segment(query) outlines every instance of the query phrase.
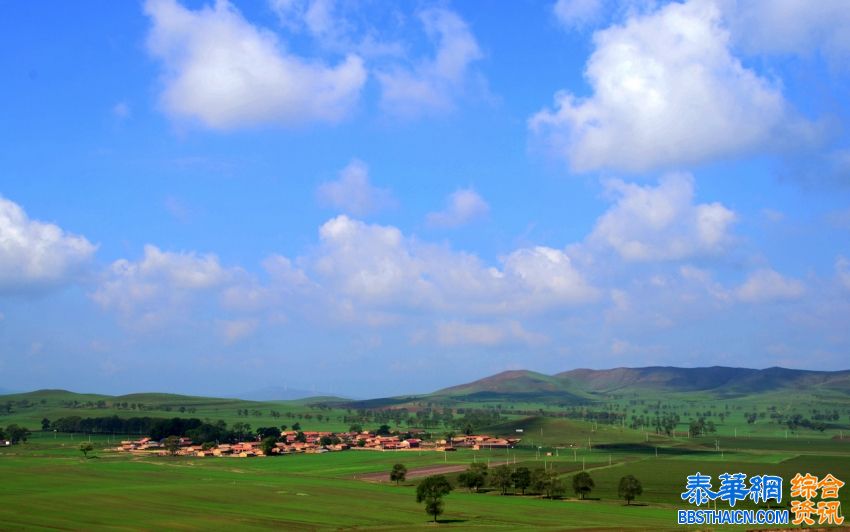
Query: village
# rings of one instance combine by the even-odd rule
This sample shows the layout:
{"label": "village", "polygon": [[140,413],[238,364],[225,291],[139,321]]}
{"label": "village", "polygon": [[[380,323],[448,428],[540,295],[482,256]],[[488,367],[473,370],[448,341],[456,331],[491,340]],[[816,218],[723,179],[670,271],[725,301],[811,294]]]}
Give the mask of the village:
{"label": "village", "polygon": [[398,435],[379,435],[369,431],[358,432],[282,431],[278,440],[273,443],[264,441],[243,441],[235,443],[209,443],[199,444],[186,437],[173,438],[169,443],[168,438],[158,441],[148,437],[122,441],[120,446],[111,450],[122,452],[168,455],[206,457],[239,457],[243,458],[272,455],[285,455],[303,453],[315,454],[351,450],[374,451],[432,451],[447,452],[462,449],[482,450],[489,449],[511,449],[521,440],[517,438],[503,438],[486,435],[464,435],[432,441],[428,441],[414,437],[405,437]]}

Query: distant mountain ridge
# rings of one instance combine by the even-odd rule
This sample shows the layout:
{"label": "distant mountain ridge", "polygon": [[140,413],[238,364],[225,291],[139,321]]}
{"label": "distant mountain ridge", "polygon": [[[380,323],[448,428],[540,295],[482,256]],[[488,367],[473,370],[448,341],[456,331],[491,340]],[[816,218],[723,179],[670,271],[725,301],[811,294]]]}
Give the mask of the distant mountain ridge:
{"label": "distant mountain ridge", "polygon": [[446,388],[433,393],[432,396],[500,397],[521,396],[558,396],[566,400],[592,397],[601,394],[622,393],[632,391],[654,391],[671,393],[704,392],[720,396],[727,395],[742,395],[787,389],[804,389],[811,388],[850,395],[850,370],[836,371],[799,370],[776,367],[757,369],[716,366],[697,368],[654,366],[637,368],[622,367],[604,370],[576,369],[550,375],[524,370],[507,371],[469,383]]}
{"label": "distant mountain ridge", "polygon": [[701,394],[710,398],[739,397],[755,394],[790,391],[850,397],[850,370],[832,371],[799,370],[776,367],[757,369],[718,366],[695,368],[654,366],[635,368],[622,367],[602,370],[575,369],[551,375],[525,370],[506,371],[468,383],[445,388],[429,394],[355,400],[323,395],[316,397],[316,393],[282,387],[270,387],[240,394],[230,394],[218,398],[156,393],[131,394],[119,396],[84,394],[54,389],[12,394],[0,393],[4,397],[34,400],[51,399],[95,401],[99,399],[176,404],[202,403],[207,404],[240,401],[266,402],[315,400],[351,408],[377,409],[400,406],[425,399],[457,401],[537,401],[559,404],[577,404],[601,400],[605,395],[644,392],[668,394]]}
{"label": "distant mountain ridge", "polygon": [[270,386],[259,389],[232,394],[225,394],[229,397],[251,401],[268,401],[291,400],[297,400],[315,397],[330,397],[335,394],[325,392],[309,391],[301,389],[291,388],[284,386]]}

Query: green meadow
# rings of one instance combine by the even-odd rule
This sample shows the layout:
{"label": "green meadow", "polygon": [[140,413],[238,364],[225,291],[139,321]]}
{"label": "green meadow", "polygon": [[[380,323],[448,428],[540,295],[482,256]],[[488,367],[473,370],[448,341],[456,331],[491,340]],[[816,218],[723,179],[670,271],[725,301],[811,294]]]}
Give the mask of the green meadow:
{"label": "green meadow", "polygon": [[[686,506],[679,498],[686,476],[697,471],[715,476],[724,472],[782,475],[786,480],[784,500],[788,497],[787,480],[797,472],[831,473],[841,479],[850,478],[850,444],[824,439],[818,449],[788,449],[784,439],[774,440],[778,449],[768,450],[771,440],[758,440],[757,449],[736,451],[724,460],[708,457],[700,442],[660,442],[647,446],[622,444],[567,452],[562,448],[522,449],[509,451],[405,452],[360,451],[247,459],[134,456],[102,450],[110,444],[111,436],[92,436],[96,452],[85,460],[77,446],[89,436],[37,433],[27,443],[0,451],[0,529],[222,529],[277,529],[298,530],[343,529],[396,530],[434,527],[415,499],[416,478],[398,485],[370,478],[370,474],[388,472],[394,463],[403,463],[410,469],[484,462],[494,466],[503,462],[531,468],[546,467],[558,471],[567,481],[584,467],[597,484],[587,500],[580,502],[570,490],[564,500],[547,500],[536,496],[500,495],[495,489],[473,494],[457,487],[447,498],[438,528],[523,530],[604,529],[676,530],[675,510]],[[630,507],[617,497],[618,478],[630,473],[641,480],[644,491]],[[840,494],[845,509],[850,502],[847,489]],[[446,475],[456,482],[457,472]]]}
{"label": "green meadow", "polygon": [[[676,510],[690,507],[681,498],[687,475],[731,473],[780,475],[785,481],[782,508],[789,504],[789,481],[796,473],[831,474],[846,482],[850,477],[850,440],[847,403],[842,397],[814,398],[806,393],[710,399],[701,395],[638,393],[613,395],[585,406],[595,412],[611,411],[627,415],[609,423],[575,417],[575,409],[527,398],[517,401],[426,396],[392,400],[392,408],[404,408],[410,415],[401,420],[383,410],[380,401],[350,403],[334,398],[264,402],[154,394],[115,397],[44,391],[0,397],[0,406],[12,401],[12,407],[0,412],[0,425],[21,424],[33,432],[28,442],[0,449],[0,529],[239,529],[331,530],[342,529],[397,530],[442,528],[464,530],[677,530]],[[486,434],[522,437],[519,447],[508,450],[411,451],[385,452],[359,450],[311,455],[245,458],[138,456],[106,450],[120,439],[139,436],[115,434],[71,434],[40,430],[43,418],[120,416],[188,417],[261,427],[300,424],[304,430],[346,430],[354,418],[371,430],[383,422],[400,431],[414,428],[426,418],[413,416],[418,410],[453,411],[455,416],[472,407],[499,412],[498,422],[475,429]],[[475,494],[457,486],[460,471],[472,463],[555,470],[568,485],[564,498],[552,500],[535,495],[503,494],[490,486]],[[445,498],[445,512],[435,526],[415,499],[418,468],[443,473],[457,488]],[[839,412],[838,419],[819,430],[803,427],[788,428],[769,420],[772,411],[810,416],[822,411]],[[669,435],[632,422],[647,412],[675,413],[680,419]],[[617,497],[618,480],[629,473],[641,480],[643,491],[630,506]],[[689,438],[689,421],[709,408],[716,432]],[[580,500],[571,490],[572,477],[584,469],[596,483],[587,500]],[[395,463],[403,463],[412,474],[398,486],[385,477]],[[437,437],[454,430],[444,422],[421,427]],[[91,440],[95,450],[84,459],[78,444]],[[850,507],[849,486],[839,493],[844,509]],[[747,412],[766,412],[754,422],[747,420]],[[736,507],[755,508],[748,501]]]}

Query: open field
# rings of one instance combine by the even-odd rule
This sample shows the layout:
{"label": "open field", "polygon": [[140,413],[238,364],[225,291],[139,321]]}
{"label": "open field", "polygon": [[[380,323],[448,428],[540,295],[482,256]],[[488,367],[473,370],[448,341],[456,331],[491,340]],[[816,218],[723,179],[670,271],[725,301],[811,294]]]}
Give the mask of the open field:
{"label": "open field", "polygon": [[[602,529],[676,530],[676,509],[689,507],[680,499],[688,475],[699,472],[716,476],[721,473],[776,474],[785,478],[783,504],[788,504],[789,480],[795,473],[832,474],[845,481],[850,480],[850,435],[845,423],[849,406],[844,398],[815,399],[802,393],[777,397],[766,395],[712,401],[703,395],[638,393],[613,396],[572,410],[537,401],[481,402],[434,397],[406,398],[389,410],[331,400],[260,402],[153,394],[113,397],[45,391],[0,397],[0,406],[13,400],[12,408],[0,413],[0,425],[22,424],[34,432],[28,443],[0,449],[0,529],[43,528],[208,529],[234,528],[303,530],[352,528],[387,530],[433,527],[414,494],[422,473],[440,473],[456,484],[461,471],[474,462],[556,470],[569,486],[564,500],[547,500],[535,495],[501,495],[493,488],[474,494],[458,488],[446,498],[439,528],[525,530]],[[141,456],[103,451],[123,438],[136,435],[39,432],[42,418],[119,416],[192,417],[261,427],[300,424],[307,430],[345,430],[353,421],[373,430],[382,422],[395,429],[422,428],[438,438],[455,429],[446,413],[449,409],[456,418],[474,408],[495,414],[496,423],[475,428],[487,434],[523,437],[516,449],[382,452],[358,450],[312,455],[247,458],[201,458]],[[819,430],[801,427],[790,430],[764,416],[748,423],[745,412],[790,412],[806,416],[825,411],[836,412],[838,419]],[[677,413],[679,420],[670,436],[631,422],[631,417],[657,413]],[[629,473],[641,480],[644,491],[630,507],[617,498],[617,481]],[[570,489],[572,476],[585,468],[596,481],[590,500],[578,501]],[[708,410],[708,418],[716,421],[716,433],[688,438],[688,421]],[[411,473],[399,487],[389,482],[386,475],[395,463],[404,463]],[[78,449],[80,441],[92,439],[95,458],[84,459]],[[626,415],[606,424],[591,417],[607,411]],[[442,413],[443,419],[428,422],[419,412]],[[845,509],[850,503],[849,487],[839,494]]]}
{"label": "open field", "polygon": [[[499,463],[506,459],[520,466],[554,468],[568,478],[584,464],[597,483],[589,501],[577,501],[571,492],[566,500],[546,500],[533,496],[502,496],[493,491],[476,494],[457,489],[446,498],[446,510],[440,526],[461,529],[654,529],[676,529],[675,510],[685,506],[678,501],[686,475],[699,471],[714,475],[731,470],[754,474],[779,474],[787,479],[797,472],[832,473],[842,479],[850,478],[850,454],[845,443],[825,440],[820,451],[769,450],[770,440],[760,440],[757,450],[736,452],[734,460],[705,460],[699,441],[689,445],[668,441],[657,459],[646,447],[624,446],[615,449],[577,450],[575,461],[571,453],[539,457],[534,451],[382,452],[359,451],[255,459],[142,457],[96,451],[95,458],[83,459],[77,448],[81,437],[36,433],[29,443],[0,451],[0,500],[0,528],[82,528],[101,527],[138,529],[281,528],[297,530],[351,528],[394,530],[433,526],[414,499],[415,478],[400,485],[375,481],[399,461],[411,469],[453,466],[459,469],[473,461]],[[644,493],[636,500],[643,505],[627,507],[616,496],[618,478],[631,473],[643,481]],[[96,450],[106,446],[110,437],[92,437]],[[841,499],[847,508],[850,492],[843,490]],[[765,461],[763,456],[776,456],[778,461]]]}

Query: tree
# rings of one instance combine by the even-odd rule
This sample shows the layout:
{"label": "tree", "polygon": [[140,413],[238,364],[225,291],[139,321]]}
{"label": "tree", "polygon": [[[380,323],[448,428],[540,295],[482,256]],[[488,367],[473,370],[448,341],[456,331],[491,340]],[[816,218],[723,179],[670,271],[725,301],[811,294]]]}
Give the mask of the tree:
{"label": "tree", "polygon": [[12,444],[18,444],[16,443],[26,442],[31,433],[29,430],[16,424],[10,424],[6,429],[6,438],[11,441]]}
{"label": "tree", "polygon": [[391,433],[390,427],[386,424],[382,424],[376,431],[376,435],[381,436],[389,436]]}
{"label": "tree", "polygon": [[511,477],[515,488],[521,490],[521,492],[524,496],[526,490],[531,484],[531,471],[526,467],[519,467],[512,473]]}
{"label": "tree", "polygon": [[270,437],[277,437],[280,435],[280,431],[275,427],[259,427],[256,431],[258,438],[264,439]]}
{"label": "tree", "polygon": [[624,498],[629,505],[633,499],[634,500],[636,496],[642,494],[642,486],[640,481],[632,475],[626,475],[621,478],[619,482],[618,493],[619,497]]}
{"label": "tree", "polygon": [[301,431],[301,427],[300,422],[297,422],[292,425],[292,430],[297,431],[295,432]]}
{"label": "tree", "polygon": [[87,441],[88,442],[82,442],[79,447],[80,451],[84,454],[84,458],[87,458],[87,453],[93,451],[94,447],[92,443]]}
{"label": "tree", "polygon": [[459,475],[458,480],[461,486],[465,487],[469,490],[479,491],[480,488],[486,485],[487,469],[487,464],[483,463],[474,463],[469,466],[467,470]]}
{"label": "tree", "polygon": [[42,430],[45,431],[49,430],[50,426],[50,420],[46,417],[41,420],[41,422]]}
{"label": "tree", "polygon": [[501,490],[502,495],[506,495],[509,488],[513,485],[512,473],[510,469],[507,465],[502,465],[495,468],[493,471],[492,483]]}
{"label": "tree", "polygon": [[574,476],[572,482],[574,492],[579,495],[581,499],[584,499],[586,494],[590,493],[595,486],[595,484],[593,480],[587,472],[582,471]]}
{"label": "tree", "polygon": [[562,496],[566,489],[563,481],[556,471],[539,468],[531,472],[531,487],[537,492],[548,498],[554,498]]}
{"label": "tree", "polygon": [[445,438],[447,443],[449,447],[453,447],[453,440],[456,435],[454,431],[450,431],[445,433]]}
{"label": "tree", "polygon": [[352,433],[360,433],[364,430],[363,429],[362,425],[358,423],[353,423],[349,428],[349,432]]}
{"label": "tree", "polygon": [[426,513],[433,516],[435,524],[438,516],[443,513],[444,506],[442,498],[450,493],[453,488],[447,479],[441,475],[437,475],[424,478],[417,487],[416,499],[418,503],[425,502],[425,509]]}
{"label": "tree", "polygon": [[268,436],[262,440],[261,448],[265,456],[271,456],[274,449],[276,449],[277,438],[273,436]]}
{"label": "tree", "polygon": [[164,439],[162,443],[164,447],[172,456],[176,455],[180,447],[180,438],[172,435]]}
{"label": "tree", "polygon": [[407,469],[405,465],[398,463],[394,465],[390,474],[390,480],[395,481],[398,485],[401,481],[405,481],[406,477]]}

